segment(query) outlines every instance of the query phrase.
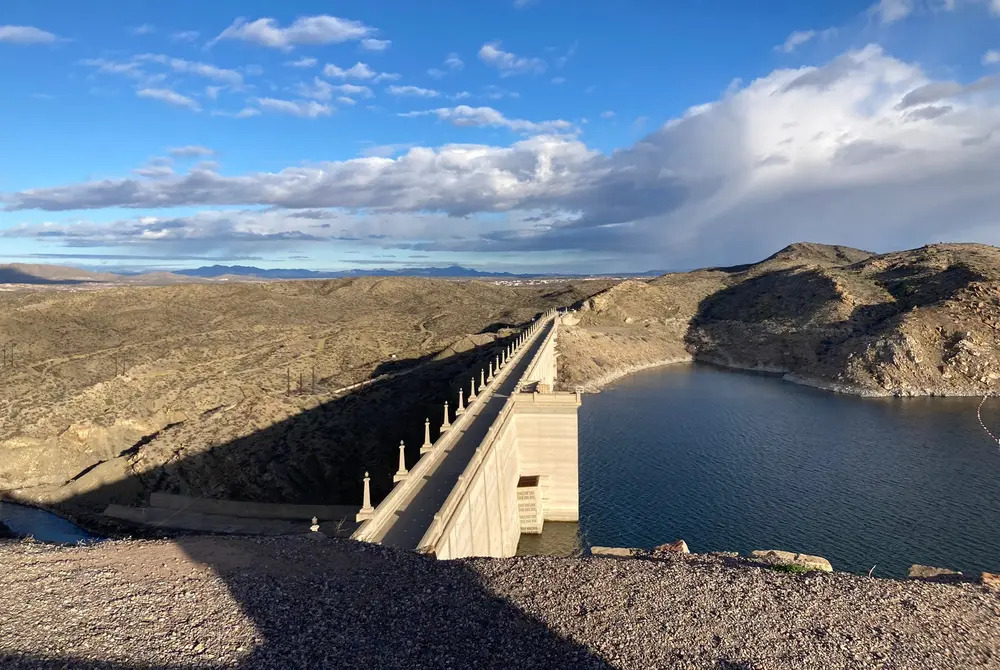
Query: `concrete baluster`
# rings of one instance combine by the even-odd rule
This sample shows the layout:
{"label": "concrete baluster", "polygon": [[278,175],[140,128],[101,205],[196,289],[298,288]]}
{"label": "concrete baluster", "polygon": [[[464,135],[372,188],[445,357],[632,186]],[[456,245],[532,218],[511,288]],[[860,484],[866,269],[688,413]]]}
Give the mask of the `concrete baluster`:
{"label": "concrete baluster", "polygon": [[370,479],[369,474],[366,470],[363,482],[363,503],[361,508],[356,515],[356,521],[360,522],[372,518],[374,511],[374,509],[371,504],[370,487]]}
{"label": "concrete baluster", "polygon": [[407,478],[408,472],[405,463],[405,444],[401,439],[399,447],[399,468],[393,477],[393,482],[396,483],[403,481]]}
{"label": "concrete baluster", "polygon": [[498,373],[501,368],[501,359],[499,355],[495,357],[495,362],[494,366],[495,372],[497,372]]}
{"label": "concrete baluster", "polygon": [[458,405],[455,413],[458,417],[465,412],[465,408],[463,398],[463,390],[459,388],[458,397]]}
{"label": "concrete baluster", "polygon": [[475,383],[475,378],[473,377],[470,382],[470,390],[468,398],[470,404],[476,399],[476,395],[475,390],[476,390]]}
{"label": "concrete baluster", "polygon": [[485,377],[485,372],[482,368],[480,371],[480,381],[479,388],[480,386],[480,391],[484,388],[486,384]]}
{"label": "concrete baluster", "polygon": [[489,373],[487,378],[486,379],[486,383],[489,383],[493,381],[494,377],[494,375],[493,364],[491,360],[488,364],[489,366]]}
{"label": "concrete baluster", "polygon": [[428,417],[425,421],[425,431],[424,442],[420,449],[420,453],[423,454],[428,452],[432,450],[433,446],[430,440],[430,422]]}
{"label": "concrete baluster", "polygon": [[446,400],[444,403],[444,415],[443,422],[441,426],[440,433],[443,433],[449,429],[451,425],[449,419],[449,412],[448,403]]}

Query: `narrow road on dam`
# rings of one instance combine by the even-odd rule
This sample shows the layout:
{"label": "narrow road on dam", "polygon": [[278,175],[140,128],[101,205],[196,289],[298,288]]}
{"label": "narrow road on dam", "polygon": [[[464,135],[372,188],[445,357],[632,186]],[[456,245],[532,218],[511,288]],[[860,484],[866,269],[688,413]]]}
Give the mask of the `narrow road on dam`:
{"label": "narrow road on dam", "polygon": [[398,517],[382,539],[381,544],[414,550],[433,521],[434,514],[439,511],[475,452],[486,436],[489,429],[501,412],[506,401],[524,375],[533,358],[554,326],[554,321],[550,320],[527,347],[524,353],[511,368],[505,370],[507,376],[495,391],[485,401],[476,406],[476,415],[459,437],[443,455],[436,468],[419,482],[414,494],[409,502],[397,513]]}

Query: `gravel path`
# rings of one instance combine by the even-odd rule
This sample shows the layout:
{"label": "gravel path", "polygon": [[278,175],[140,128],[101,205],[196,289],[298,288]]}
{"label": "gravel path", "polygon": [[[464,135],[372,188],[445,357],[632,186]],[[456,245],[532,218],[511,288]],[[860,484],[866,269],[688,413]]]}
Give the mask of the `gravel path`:
{"label": "gravel path", "polygon": [[795,575],[735,563],[730,559],[699,555],[645,559],[585,558],[526,558],[440,562],[382,547],[306,536],[279,538],[190,537],[168,541],[107,542],[93,547],[65,548],[0,540],[0,668],[586,668],[590,667],[764,669],[797,668],[1000,668],[1000,595],[973,584],[951,585],[872,579],[844,574]]}

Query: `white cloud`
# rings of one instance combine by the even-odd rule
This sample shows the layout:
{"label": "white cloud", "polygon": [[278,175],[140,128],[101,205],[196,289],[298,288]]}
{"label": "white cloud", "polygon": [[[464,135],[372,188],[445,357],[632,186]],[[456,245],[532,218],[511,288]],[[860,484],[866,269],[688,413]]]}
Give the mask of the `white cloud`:
{"label": "white cloud", "polygon": [[25,45],[36,44],[50,44],[58,42],[60,38],[54,34],[31,26],[5,25],[0,25],[0,42]]}
{"label": "white cloud", "polygon": [[615,117],[615,112],[610,110],[606,110],[606,111],[601,112],[600,117],[604,119],[610,119]]}
{"label": "white cloud", "polygon": [[318,103],[314,101],[305,101],[301,100],[295,101],[265,97],[252,99],[261,109],[306,118],[317,118],[321,116],[329,116],[333,110],[329,105]]}
{"label": "white cloud", "polygon": [[363,49],[370,51],[381,52],[386,50],[391,44],[391,40],[383,40],[371,38],[366,38],[361,40],[361,45]]}
{"label": "white cloud", "polygon": [[358,62],[349,68],[345,69],[333,64],[327,64],[324,68],[323,72],[324,76],[345,79],[351,78],[358,79],[370,79],[376,77],[377,73],[366,64],[362,62]]}
{"label": "white cloud", "polygon": [[237,112],[231,112],[223,110],[213,110],[211,113],[212,116],[216,116],[241,119],[244,118],[249,118],[261,115],[261,110],[251,107],[245,107]]}
{"label": "white cloud", "polygon": [[154,62],[168,67],[176,72],[196,75],[224,83],[231,86],[240,87],[243,82],[243,75],[234,70],[222,68],[206,63],[190,61],[159,54],[141,54],[133,57],[133,62]]}
{"label": "white cloud", "polygon": [[441,94],[438,91],[410,85],[403,86],[393,85],[388,87],[388,92],[393,95],[398,96],[404,96],[430,98],[437,97]]}
{"label": "white cloud", "polygon": [[155,27],[148,23],[130,28],[129,31],[132,35],[139,36],[150,34],[155,32]]}
{"label": "white cloud", "polygon": [[517,92],[493,85],[486,85],[483,90],[483,97],[492,100],[497,100],[507,98],[519,98],[520,94]]}
{"label": "white cloud", "polygon": [[455,53],[450,53],[444,61],[444,65],[451,70],[455,71],[460,70],[464,68],[464,63],[460,57]]}
{"label": "white cloud", "polygon": [[[123,244],[161,234],[252,236],[253,240],[305,239],[321,230],[307,226],[314,208],[341,208],[335,230],[346,229],[354,236],[382,216],[421,218],[420,234],[392,227],[378,243],[428,251],[499,252],[578,250],[630,258],[654,258],[658,267],[735,263],[760,258],[792,241],[809,240],[876,249],[912,247],[941,239],[1000,243],[1000,190],[1000,99],[993,88],[934,81],[916,64],[895,59],[873,46],[846,53],[819,67],[783,68],[727,91],[720,99],[693,108],[612,154],[594,150],[572,135],[539,135],[502,146],[461,144],[411,148],[402,154],[378,155],[234,176],[198,171],[152,179],[125,177],[27,190],[0,196],[7,210],[253,206],[270,206],[304,211],[260,214],[275,227],[244,229],[254,217],[215,211],[211,220],[230,221],[229,229],[183,221],[149,230],[139,223],[23,226],[0,233],[7,237],[35,235],[72,244],[96,243],[106,234]],[[519,123],[490,108],[454,107],[406,114],[428,115],[461,125],[512,127]],[[502,229],[470,216],[459,229],[444,217],[424,212],[451,214],[504,213]],[[527,212],[547,212],[542,227]],[[379,216],[353,216],[359,208]],[[932,104],[943,95],[949,104]]]}
{"label": "white cloud", "polygon": [[327,15],[298,18],[286,28],[280,28],[274,18],[263,18],[250,22],[243,18],[238,18],[211,43],[229,39],[237,39],[272,48],[287,50],[297,45],[312,45],[338,43],[365,38],[375,31],[361,22]]}
{"label": "white cloud", "polygon": [[502,51],[499,42],[491,42],[483,45],[478,53],[480,59],[485,63],[499,70],[502,77],[520,74],[538,74],[545,71],[547,65],[542,59],[536,58],[520,57],[510,52]]}
{"label": "white cloud", "polygon": [[438,79],[444,78],[447,74],[446,72],[437,68],[431,68],[427,70],[427,74],[433,78]]}
{"label": "white cloud", "polygon": [[328,101],[333,97],[336,87],[328,82],[318,77],[314,77],[312,85],[304,83],[299,83],[295,88],[296,92],[303,97],[312,99]]}
{"label": "white cloud", "polygon": [[911,14],[914,8],[914,4],[913,0],[881,0],[869,10],[877,17],[881,23],[892,23],[903,19]]}
{"label": "white cloud", "polygon": [[318,59],[311,57],[304,57],[297,60],[284,62],[286,66],[301,68],[310,68],[316,66],[318,63]]}
{"label": "white cloud", "polygon": [[[1000,64],[1000,50],[989,50],[983,55],[982,60],[982,65],[987,65]],[[1000,0],[996,1],[1000,2]]]}
{"label": "white cloud", "polygon": [[169,38],[173,41],[184,42],[195,42],[199,37],[201,32],[192,30],[186,31],[178,31],[171,34]]}
{"label": "white cloud", "polygon": [[333,90],[346,96],[350,96],[366,98],[370,98],[374,96],[373,90],[366,86],[347,83],[333,86]]}
{"label": "white cloud", "polygon": [[1000,15],[1000,0],[991,0],[990,7],[991,11],[995,14]]}
{"label": "white cloud", "polygon": [[504,127],[519,132],[541,133],[564,132],[572,130],[573,126],[570,122],[562,120],[535,122],[519,119],[509,119],[496,109],[489,107],[473,107],[465,105],[460,105],[453,108],[441,108],[401,113],[401,117],[435,116],[440,120],[448,122],[459,127]]}
{"label": "white cloud", "polygon": [[144,88],[137,91],[136,95],[140,97],[156,100],[167,103],[174,106],[184,107],[196,112],[201,111],[201,107],[194,99],[178,93],[170,89],[160,88]]}
{"label": "white cloud", "polygon": [[337,99],[338,102],[344,105],[353,106],[357,104],[357,101],[352,98],[344,96],[339,96]]}
{"label": "white cloud", "polygon": [[566,78],[561,76],[557,76],[552,78],[551,81],[553,84],[560,85],[566,82]]}
{"label": "white cloud", "polygon": [[392,73],[384,72],[376,75],[374,79],[373,78],[374,83],[380,83],[384,81],[394,81],[400,79],[401,75],[397,73]]}
{"label": "white cloud", "polygon": [[134,78],[143,78],[147,76],[138,61],[120,62],[102,58],[94,58],[78,61],[82,64],[94,68],[99,72],[109,74],[117,74],[127,76]]}
{"label": "white cloud", "polygon": [[169,149],[170,156],[177,158],[191,158],[209,156],[215,155],[215,151],[207,147],[196,145],[185,145],[187,146],[176,147]]}
{"label": "white cloud", "polygon": [[792,53],[797,47],[810,41],[816,36],[816,31],[812,30],[795,31],[790,34],[783,44],[775,47],[775,50],[785,53]]}

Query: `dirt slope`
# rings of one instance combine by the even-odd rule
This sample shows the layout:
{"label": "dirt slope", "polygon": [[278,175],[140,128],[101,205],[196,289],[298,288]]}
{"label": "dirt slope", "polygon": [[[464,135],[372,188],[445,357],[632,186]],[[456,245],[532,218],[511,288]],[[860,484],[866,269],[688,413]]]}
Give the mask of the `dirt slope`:
{"label": "dirt slope", "polygon": [[[484,282],[399,278],[361,278],[344,280],[122,288],[85,292],[35,291],[0,294],[0,341],[8,364],[0,369],[0,490],[22,489],[27,498],[59,500],[126,477],[141,490],[153,488],[265,500],[353,502],[362,470],[388,468],[400,438],[408,438],[417,450],[431,401],[435,410],[484,351],[474,350],[545,309],[575,302],[608,285],[588,282],[577,286],[506,287]],[[404,382],[379,385],[345,397],[335,390],[384,374],[422,366]],[[82,474],[68,489],[61,485]]]}

